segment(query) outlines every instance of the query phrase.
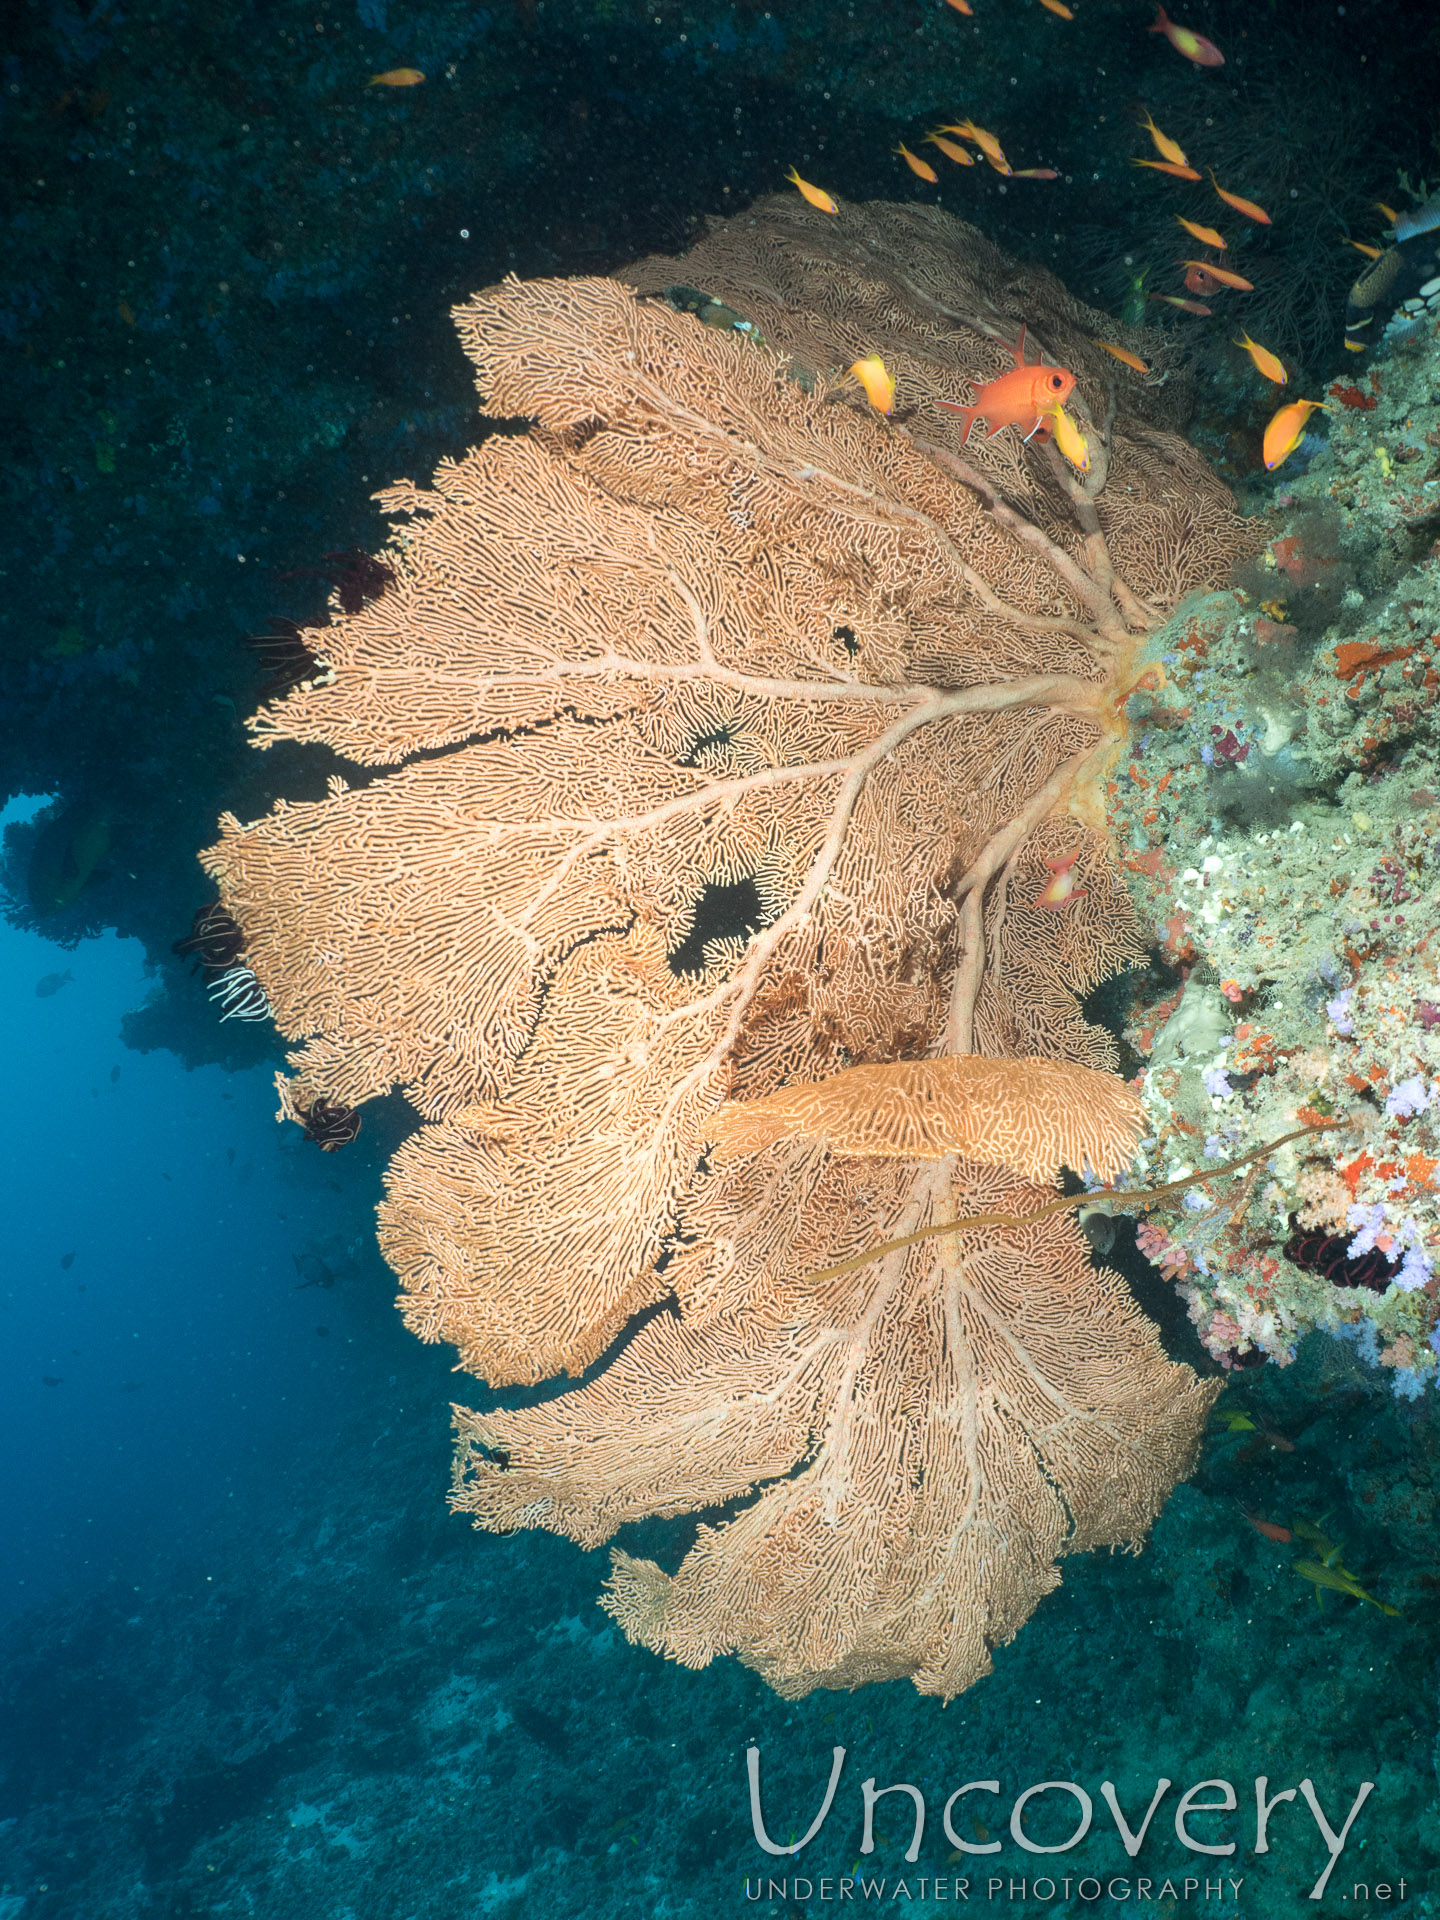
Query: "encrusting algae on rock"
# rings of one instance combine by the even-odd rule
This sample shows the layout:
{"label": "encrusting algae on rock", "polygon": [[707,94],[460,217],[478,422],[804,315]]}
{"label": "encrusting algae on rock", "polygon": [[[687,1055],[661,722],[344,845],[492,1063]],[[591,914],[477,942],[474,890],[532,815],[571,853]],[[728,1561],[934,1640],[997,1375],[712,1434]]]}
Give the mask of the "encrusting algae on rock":
{"label": "encrusting algae on rock", "polygon": [[1331,384],[1327,437],[1277,501],[1273,539],[1232,591],[1191,598],[1150,641],[1139,691],[1131,697],[1132,754],[1109,782],[1110,821],[1134,900],[1164,962],[1135,993],[1127,1036],[1145,1064],[1142,1092],[1152,1121],[1145,1157],[1149,1178],[1170,1178],[1228,1160],[1301,1122],[1342,1118],[1345,1128],[1304,1138],[1245,1179],[1188,1195],[1186,1208],[1141,1226],[1140,1245],[1177,1284],[1206,1345],[1226,1366],[1293,1360],[1297,1339],[1314,1327],[1354,1340],[1364,1357],[1394,1370],[1397,1393],[1415,1395],[1436,1379],[1440,1240],[1440,722],[1440,345],[1433,325],[1351,383]]}

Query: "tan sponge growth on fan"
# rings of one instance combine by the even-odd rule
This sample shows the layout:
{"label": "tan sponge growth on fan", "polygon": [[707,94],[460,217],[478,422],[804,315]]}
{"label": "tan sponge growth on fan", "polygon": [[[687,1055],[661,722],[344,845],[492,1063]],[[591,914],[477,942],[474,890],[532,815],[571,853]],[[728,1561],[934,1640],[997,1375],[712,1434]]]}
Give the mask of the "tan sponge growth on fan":
{"label": "tan sponge growth on fan", "polygon": [[[1073,1219],[944,1234],[820,1281],[829,1266],[943,1220],[1044,1206],[1057,1165],[1118,1171],[1137,1126],[1109,1037],[1082,1019],[1078,999],[1140,951],[1093,796],[1121,743],[1127,662],[1166,608],[1253,546],[1247,524],[1152,394],[1131,402],[1095,341],[1117,329],[943,214],[877,205],[822,215],[787,197],[720,224],[685,262],[642,262],[621,278],[503,283],[457,312],[487,414],[529,423],[380,496],[394,519],[388,592],[322,630],[328,674],[262,709],[256,739],[325,743],[357,770],[322,798],[223,826],[205,859],[291,1051],[283,1112],[403,1091],[420,1122],[389,1165],[379,1231],[409,1325],[492,1385],[578,1374],[615,1349],[590,1383],[518,1412],[460,1411],[454,1503],[488,1528],[540,1526],[595,1544],[629,1520],[750,1501],[701,1535],[673,1573],[620,1554],[608,1601],[629,1634],[692,1665],[732,1651],[787,1694],[901,1674],[947,1697],[970,1683],[1056,1580],[1059,1554],[1139,1539],[1193,1456],[1214,1389],[1168,1359],[1117,1277],[1094,1269]],[[1013,431],[961,448],[962,421],[938,407],[1003,371],[1023,321],[1034,355],[1071,367],[1093,459],[1084,477]],[[840,371],[877,350],[898,378],[895,415],[880,418]],[[775,1100],[825,1122],[810,1133],[716,1134],[755,1125]],[[1039,904],[1058,871],[1071,889],[1058,908]],[[924,1124],[894,1091],[927,1088]],[[1163,336],[1124,338],[1163,365]]]}
{"label": "tan sponge growth on fan", "polygon": [[718,1153],[726,1158],[796,1136],[816,1140],[836,1155],[933,1158],[956,1152],[984,1165],[1010,1167],[1038,1185],[1056,1177],[1062,1165],[1112,1180],[1129,1165],[1147,1116],[1139,1096],[1116,1076],[1060,1062],[967,1055],[848,1069],[817,1085],[791,1086],[750,1102],[728,1102],[719,1109],[709,1131]]}

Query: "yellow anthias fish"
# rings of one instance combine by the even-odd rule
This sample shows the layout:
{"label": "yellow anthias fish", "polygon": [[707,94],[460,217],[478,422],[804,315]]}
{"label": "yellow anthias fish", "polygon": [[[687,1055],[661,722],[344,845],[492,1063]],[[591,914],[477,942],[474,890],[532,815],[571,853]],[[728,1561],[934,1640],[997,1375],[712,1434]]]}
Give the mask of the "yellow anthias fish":
{"label": "yellow anthias fish", "polygon": [[1226,249],[1227,243],[1215,228],[1196,223],[1182,216],[1176,215],[1177,221],[1189,233],[1203,244],[1221,251]]}
{"label": "yellow anthias fish", "polygon": [[410,67],[398,67],[372,76],[367,84],[371,86],[383,86],[401,88],[417,85],[423,82],[426,77],[423,71]]}
{"label": "yellow anthias fish", "polygon": [[797,188],[808,203],[823,211],[833,214],[838,214],[838,205],[831,195],[821,188],[801,178],[795,168],[791,167],[786,176]]}
{"label": "yellow anthias fish", "polygon": [[888,416],[893,410],[896,383],[879,355],[875,354],[856,361],[848,370],[849,374],[863,389],[869,402],[875,409]]}
{"label": "yellow anthias fish", "polygon": [[1220,187],[1213,168],[1209,170],[1214,190],[1223,201],[1246,217],[1261,224],[1273,224],[1268,213],[1255,202]]}
{"label": "yellow anthias fish", "polygon": [[1179,144],[1160,130],[1156,125],[1148,111],[1142,124],[1149,133],[1156,148],[1165,160],[1175,165],[1188,168],[1189,163],[1186,154]]}
{"label": "yellow anthias fish", "polygon": [[1142,374],[1148,373],[1150,369],[1145,362],[1129,350],[1109,342],[1097,341],[1097,345],[1127,366]]}
{"label": "yellow anthias fish", "polygon": [[954,134],[977,145],[993,167],[1005,174],[1010,173],[1010,167],[1000,143],[994,134],[977,126],[971,119],[966,122],[942,127],[938,129],[941,133]]}
{"label": "yellow anthias fish", "polygon": [[1266,427],[1263,442],[1263,459],[1266,470],[1273,470],[1285,461],[1304,438],[1309,414],[1315,410],[1329,410],[1325,403],[1302,399],[1291,402],[1276,413]]}
{"label": "yellow anthias fish", "polygon": [[912,153],[902,141],[894,150],[896,154],[904,159],[910,170],[920,178],[931,184],[938,184],[938,174],[929,164]]}
{"label": "yellow anthias fish", "polygon": [[1075,422],[1063,406],[1057,406],[1047,411],[1048,417],[1053,421],[1056,446],[1067,461],[1081,473],[1087,471],[1090,463],[1087,442]]}
{"label": "yellow anthias fish", "polygon": [[1137,158],[1131,160],[1130,164],[1163,172],[1174,177],[1187,180],[1198,181],[1201,177],[1197,171],[1190,166],[1162,160],[1158,161]]}
{"label": "yellow anthias fish", "polygon": [[955,141],[946,138],[937,131],[924,136],[927,142],[933,144],[947,157],[957,164],[974,167],[975,161],[966,149]]}
{"label": "yellow anthias fish", "polygon": [[1247,333],[1242,332],[1241,337],[1234,342],[1248,353],[1257,371],[1268,380],[1278,385],[1286,385],[1288,378],[1287,371],[1277,356],[1251,339]]}

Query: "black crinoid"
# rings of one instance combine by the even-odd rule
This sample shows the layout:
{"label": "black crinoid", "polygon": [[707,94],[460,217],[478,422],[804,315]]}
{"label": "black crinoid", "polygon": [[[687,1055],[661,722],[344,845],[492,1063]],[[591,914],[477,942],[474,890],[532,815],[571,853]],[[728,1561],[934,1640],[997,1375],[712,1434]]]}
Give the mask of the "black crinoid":
{"label": "black crinoid", "polygon": [[304,1121],[304,1138],[317,1143],[325,1152],[332,1152],[352,1142],[361,1132],[361,1117],[357,1110],[339,1103],[317,1099],[298,1116]]}
{"label": "black crinoid", "polygon": [[207,970],[221,970],[233,964],[244,950],[245,937],[237,922],[225,911],[218,899],[196,910],[189,934],[173,943],[172,951],[182,957],[195,955]]}
{"label": "black crinoid", "polygon": [[1316,1273],[1337,1287],[1363,1289],[1378,1293],[1385,1292],[1394,1275],[1394,1265],[1378,1247],[1355,1257],[1348,1252],[1353,1236],[1331,1234],[1320,1228],[1303,1228],[1292,1216],[1290,1237],[1283,1248],[1284,1256],[1302,1270]]}

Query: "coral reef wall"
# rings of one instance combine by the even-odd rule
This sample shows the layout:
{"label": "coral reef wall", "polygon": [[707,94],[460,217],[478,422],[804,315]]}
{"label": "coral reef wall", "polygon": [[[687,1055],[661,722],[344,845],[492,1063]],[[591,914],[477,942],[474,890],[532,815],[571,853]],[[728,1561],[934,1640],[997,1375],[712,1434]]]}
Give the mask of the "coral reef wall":
{"label": "coral reef wall", "polygon": [[1128,1036],[1147,1063],[1145,1091],[1155,1128],[1149,1164],[1167,1176],[1233,1156],[1306,1120],[1344,1119],[1343,1129],[1299,1142],[1238,1186],[1193,1194],[1185,1214],[1147,1229],[1141,1240],[1177,1280],[1205,1342],[1225,1364],[1289,1363],[1304,1332],[1322,1326],[1394,1371],[1396,1391],[1413,1395],[1435,1379],[1436,1261],[1440,1251],[1440,1137],[1434,1124],[1440,1093],[1440,895],[1434,854],[1440,819],[1440,562],[1440,346],[1432,320],[1393,338],[1375,363],[1329,387],[1325,415],[1276,496],[1271,540],[1234,590],[1190,602],[1149,642],[1150,686],[1131,700],[1134,754],[1110,782],[1111,819],[1138,907],[1164,958],[1137,995]]}

